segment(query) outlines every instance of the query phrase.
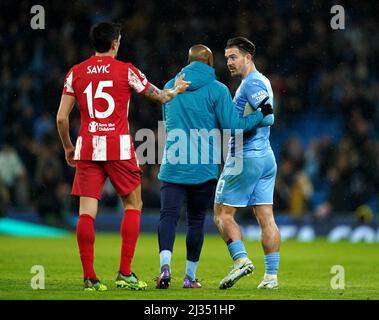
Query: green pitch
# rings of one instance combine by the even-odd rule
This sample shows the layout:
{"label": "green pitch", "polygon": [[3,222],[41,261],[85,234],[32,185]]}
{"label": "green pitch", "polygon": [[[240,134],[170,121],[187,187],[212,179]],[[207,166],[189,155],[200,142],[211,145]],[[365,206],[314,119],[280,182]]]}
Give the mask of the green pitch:
{"label": "green pitch", "polygon": [[[203,285],[202,289],[181,289],[185,265],[185,239],[183,235],[177,235],[172,264],[173,272],[172,287],[167,290],[156,290],[154,279],[159,270],[159,261],[157,240],[155,234],[140,234],[134,262],[134,270],[140,278],[148,283],[147,291],[130,291],[115,288],[114,279],[119,265],[120,237],[116,234],[97,234],[95,248],[95,267],[99,278],[108,286],[109,292],[83,292],[82,273],[75,236],[56,239],[0,237],[0,299],[171,299],[175,300],[184,299],[188,300],[209,299],[215,300],[230,299],[345,299],[379,299],[378,283],[379,279],[379,244],[353,244],[345,242],[332,244],[322,240],[310,243],[301,243],[294,241],[287,241],[282,243],[279,279],[280,290],[272,291],[261,291],[256,289],[264,272],[263,253],[259,242],[244,242],[256,267],[254,275],[243,278],[232,288],[225,290],[218,290],[218,282],[229,272],[231,263],[226,247],[218,236],[206,236],[197,275]],[[31,269],[33,265],[43,265],[45,272],[45,290],[33,290],[30,285],[33,275]],[[330,268],[335,265],[344,266],[345,276],[345,289],[332,290],[330,285],[333,275]]]}

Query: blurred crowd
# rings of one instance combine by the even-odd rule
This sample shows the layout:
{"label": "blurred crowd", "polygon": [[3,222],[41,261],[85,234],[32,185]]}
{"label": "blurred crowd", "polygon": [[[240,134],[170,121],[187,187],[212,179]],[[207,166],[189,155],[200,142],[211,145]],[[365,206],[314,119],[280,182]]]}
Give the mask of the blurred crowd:
{"label": "blurred crowd", "polygon": [[[226,68],[223,53],[227,39],[240,34],[256,43],[256,67],[271,80],[275,98],[276,123],[272,129],[272,138],[306,113],[312,115],[313,109],[329,118],[343,119],[339,140],[320,132],[306,143],[302,139],[303,131],[290,137],[276,150],[278,173],[275,191],[275,209],[299,217],[309,212],[322,219],[336,212],[356,212],[365,218],[377,210],[376,204],[379,191],[379,142],[378,138],[379,118],[379,29],[376,14],[379,10],[378,2],[339,1],[346,14],[345,30],[333,30],[330,26],[332,1],[283,1],[279,0],[257,1],[205,1],[182,3],[171,1],[74,1],[64,4],[58,1],[39,1],[45,9],[46,25],[44,30],[33,30],[30,26],[30,9],[35,4],[32,0],[16,1],[4,0],[0,4],[0,109],[0,216],[10,208],[34,208],[46,219],[61,219],[67,212],[76,210],[76,202],[69,196],[74,171],[65,164],[64,155],[56,129],[55,118],[60,99],[64,76],[71,66],[93,54],[87,38],[91,24],[106,20],[120,22],[123,27],[119,59],[131,62],[143,71],[151,82],[161,87],[186,64],[188,48],[195,43],[204,43],[214,51],[217,77],[234,92],[240,81],[231,78]],[[161,116],[160,107],[135,94],[132,99],[129,116],[132,132],[140,128],[156,129]],[[156,177],[160,165],[143,165],[143,191],[144,208],[159,208],[159,182]],[[119,203],[112,187],[108,183],[105,188],[103,206],[117,207]],[[79,125],[79,113],[75,110],[70,118],[71,136],[75,140]]]}

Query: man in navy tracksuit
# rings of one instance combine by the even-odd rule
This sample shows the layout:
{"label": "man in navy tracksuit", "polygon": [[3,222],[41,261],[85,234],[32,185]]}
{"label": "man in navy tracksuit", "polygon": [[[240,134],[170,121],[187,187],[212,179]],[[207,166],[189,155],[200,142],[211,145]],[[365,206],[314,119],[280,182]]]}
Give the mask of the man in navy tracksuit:
{"label": "man in navy tracksuit", "polygon": [[[161,182],[161,213],[158,231],[160,258],[160,273],[156,281],[156,288],[165,289],[169,287],[171,279],[171,272],[170,265],[175,237],[176,228],[182,206],[187,202],[187,216],[188,228],[186,240],[187,255],[186,270],[183,284],[183,288],[202,288],[196,277],[196,271],[204,239],[204,233],[203,229],[206,212],[210,205],[213,197],[217,181],[220,161],[212,158],[216,147],[220,155],[220,146],[212,139],[205,141],[209,148],[203,148],[204,138],[199,132],[209,132],[215,129],[231,129],[232,135],[236,129],[248,131],[257,127],[265,116],[273,112],[271,105],[265,104],[264,100],[257,110],[246,117],[240,118],[236,110],[228,88],[216,79],[213,63],[213,55],[210,49],[203,45],[194,45],[189,51],[189,64],[181,70],[177,77],[184,73],[186,80],[191,82],[187,91],[164,105],[162,111],[166,129],[166,143],[159,175]],[[165,89],[173,87],[176,79],[172,79],[165,85]]]}

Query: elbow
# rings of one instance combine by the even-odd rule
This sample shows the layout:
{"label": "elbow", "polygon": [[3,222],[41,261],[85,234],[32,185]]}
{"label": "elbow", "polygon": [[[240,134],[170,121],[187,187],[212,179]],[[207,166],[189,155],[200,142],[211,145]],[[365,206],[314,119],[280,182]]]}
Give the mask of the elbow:
{"label": "elbow", "polygon": [[262,124],[265,126],[272,126],[274,124],[275,120],[275,118],[273,114],[267,116],[263,119]]}
{"label": "elbow", "polygon": [[67,121],[67,117],[65,117],[61,115],[58,114],[56,118],[56,122],[58,126],[63,124]]}

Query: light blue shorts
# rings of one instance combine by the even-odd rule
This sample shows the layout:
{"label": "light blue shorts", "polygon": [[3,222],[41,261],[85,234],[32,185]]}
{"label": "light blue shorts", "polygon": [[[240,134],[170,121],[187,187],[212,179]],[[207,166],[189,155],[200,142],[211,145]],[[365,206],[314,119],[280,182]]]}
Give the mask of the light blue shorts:
{"label": "light blue shorts", "polygon": [[277,167],[274,154],[272,150],[262,157],[253,157],[240,159],[243,163],[243,167],[241,172],[237,174],[233,174],[233,170],[235,173],[235,163],[231,157],[227,159],[217,185],[215,197],[215,203],[219,203],[235,207],[243,207],[255,205],[273,204],[273,197]]}

